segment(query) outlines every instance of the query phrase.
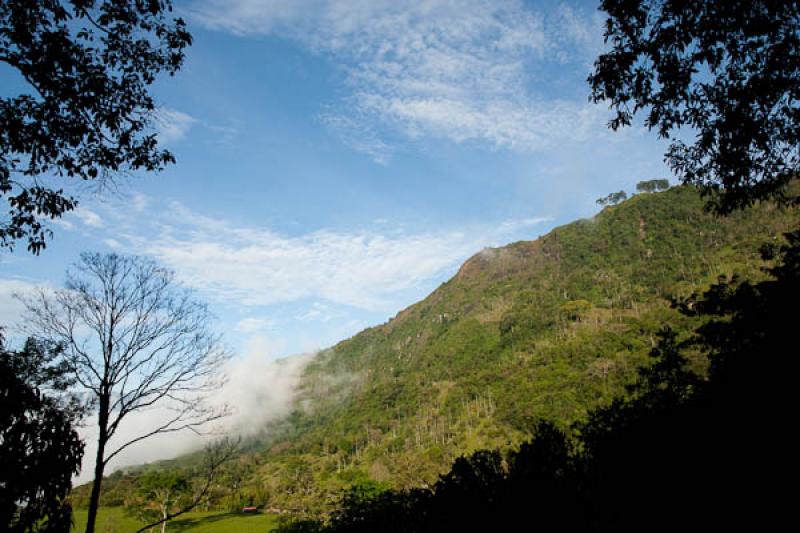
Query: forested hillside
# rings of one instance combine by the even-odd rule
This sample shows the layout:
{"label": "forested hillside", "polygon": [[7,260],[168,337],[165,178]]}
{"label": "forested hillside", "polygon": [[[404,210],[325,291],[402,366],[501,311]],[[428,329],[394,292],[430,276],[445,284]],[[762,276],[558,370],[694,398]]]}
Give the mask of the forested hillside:
{"label": "forested hillside", "polygon": [[[480,449],[509,449],[530,438],[537,421],[548,421],[564,431],[625,392],[657,342],[657,332],[667,324],[681,337],[694,330],[702,319],[679,313],[670,302],[706,288],[720,277],[737,275],[756,280],[764,278],[759,249],[778,242],[797,220],[797,212],[765,204],[720,219],[703,210],[704,202],[692,188],[676,187],[661,193],[637,195],[619,205],[607,207],[592,219],[567,224],[534,241],[517,242],[501,248],[483,250],[467,261],[453,278],[385,324],[364,331],[319,354],[307,369],[291,416],[265,429],[263,438],[248,443],[242,457],[230,466],[220,484],[235,487],[226,500],[231,507],[253,501],[267,508],[313,514],[330,510],[341,498],[342,490],[355,485],[374,489],[431,486],[458,456]],[[124,485],[112,479],[105,496],[107,504],[121,503]],[[698,356],[691,363],[697,373],[704,373],[706,358]]]}
{"label": "forested hillside", "polygon": [[[299,510],[323,508],[337,499],[343,486],[370,481],[398,488],[430,484],[460,455],[481,448],[508,448],[528,437],[536,421],[548,420],[565,429],[595,407],[605,405],[625,390],[655,344],[657,330],[668,324],[681,335],[698,325],[669,306],[672,299],[686,297],[725,275],[761,279],[760,246],[778,241],[798,214],[766,204],[722,219],[703,211],[703,202],[692,188],[677,187],[663,193],[637,195],[622,204],[606,208],[594,218],[559,227],[540,239],[481,251],[466,262],[455,276],[419,303],[403,311],[386,324],[368,329],[324,352],[308,367],[295,412],[274,431],[249,477],[252,488],[272,506]],[[696,367],[701,373],[705,358],[697,358]]]}

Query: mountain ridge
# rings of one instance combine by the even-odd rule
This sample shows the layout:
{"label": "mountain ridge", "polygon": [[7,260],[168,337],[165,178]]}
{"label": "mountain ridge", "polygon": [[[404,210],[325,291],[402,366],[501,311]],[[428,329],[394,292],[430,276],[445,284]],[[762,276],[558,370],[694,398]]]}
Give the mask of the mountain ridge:
{"label": "mountain ridge", "polygon": [[[563,225],[533,241],[520,241],[498,248],[485,249],[470,257],[450,280],[385,323],[367,329],[321,353],[307,369],[292,424],[272,427],[280,448],[254,476],[275,481],[270,494],[296,493],[298,484],[286,482],[280,461],[290,457],[309,471],[309,479],[298,483],[319,498],[276,498],[290,509],[325,508],[340,488],[369,480],[405,488],[431,483],[456,456],[481,448],[507,448],[524,439],[537,419],[553,420],[564,428],[583,417],[590,408],[610,402],[636,375],[636,369],[646,361],[658,330],[666,322],[680,332],[690,332],[697,324],[670,308],[670,299],[687,297],[724,275],[762,276],[758,247],[788,231],[795,213],[766,204],[721,220],[706,212],[699,194],[687,187],[675,187],[666,192],[636,195],[619,205],[606,207],[594,217]],[[325,376],[347,375],[346,385],[325,384]],[[701,373],[704,363],[694,362]],[[327,402],[324,393],[336,399]]]}
{"label": "mountain ridge", "polygon": [[[261,439],[248,442],[242,457],[228,468],[238,488],[226,498],[232,508],[251,499],[273,508],[314,515],[332,510],[345,488],[367,484],[399,488],[431,485],[456,457],[478,449],[510,449],[529,437],[537,421],[547,420],[566,430],[593,408],[607,404],[623,393],[646,362],[660,328],[666,324],[685,336],[699,324],[671,307],[671,300],[685,298],[724,276],[764,277],[758,247],[775,241],[799,219],[796,212],[765,203],[723,219],[705,212],[699,193],[688,187],[674,187],[666,192],[639,194],[592,217],[560,226],[535,240],[481,250],[465,261],[455,275],[420,301],[404,309],[384,324],[373,326],[320,352],[306,367],[291,414],[267,426]],[[697,372],[704,373],[704,359],[690,361]],[[181,467],[181,460],[166,463]]]}

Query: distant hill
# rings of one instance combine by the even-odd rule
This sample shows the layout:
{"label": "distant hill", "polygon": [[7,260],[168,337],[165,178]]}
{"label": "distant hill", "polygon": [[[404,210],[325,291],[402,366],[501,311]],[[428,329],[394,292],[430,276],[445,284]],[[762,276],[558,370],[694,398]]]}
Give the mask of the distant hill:
{"label": "distant hill", "polygon": [[[465,262],[457,274],[422,301],[406,309],[385,324],[368,329],[319,354],[307,368],[293,412],[287,418],[271,425],[230,470],[228,478],[237,480],[236,502],[252,499],[271,508],[315,513],[329,509],[348,485],[363,484],[402,488],[430,485],[460,455],[482,448],[509,448],[528,438],[536,420],[548,420],[565,429],[585,416],[590,409],[610,403],[635,378],[637,368],[646,363],[657,332],[665,323],[684,335],[698,324],[670,307],[671,298],[686,297],[716,281],[719,276],[736,274],[754,279],[762,277],[758,248],[777,239],[799,219],[797,212],[765,204],[719,219],[704,211],[704,202],[692,188],[676,187],[664,192],[636,195],[619,205],[607,207],[593,218],[565,225],[534,241],[524,241],[481,251]],[[696,370],[703,373],[703,359],[697,357]]]}

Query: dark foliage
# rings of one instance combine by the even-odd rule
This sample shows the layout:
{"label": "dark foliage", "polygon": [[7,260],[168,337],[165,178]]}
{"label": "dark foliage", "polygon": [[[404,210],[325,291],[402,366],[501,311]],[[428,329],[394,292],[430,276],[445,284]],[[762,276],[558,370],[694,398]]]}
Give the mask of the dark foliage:
{"label": "dark foliage", "polygon": [[[539,423],[535,438],[509,455],[505,469],[499,453],[483,451],[459,459],[432,489],[407,492],[388,491],[368,498],[345,498],[343,508],[323,531],[428,531],[539,530],[594,531],[771,530],[783,523],[790,508],[789,493],[781,482],[793,452],[786,422],[791,419],[792,354],[796,351],[793,309],[800,293],[800,231],[787,234],[788,244],[781,248],[779,264],[767,269],[774,277],[756,284],[723,279],[700,297],[695,296],[682,303],[683,313],[704,315],[710,319],[690,338],[680,343],[672,331],[664,328],[652,353],[653,363],[641,370],[639,383],[631,387],[629,396],[592,412],[588,421],[573,426],[574,439],[548,423]],[[708,377],[701,377],[689,370],[686,350],[704,350],[710,361]]]}
{"label": "dark foliage", "polygon": [[46,186],[43,178],[74,178],[81,181],[98,180],[102,185],[120,173],[136,170],[156,171],[174,161],[172,154],[159,148],[151,126],[156,108],[148,89],[160,72],[176,73],[184,60],[183,49],[192,42],[182,20],[169,17],[172,6],[170,0],[5,0],[0,5],[0,61],[16,71],[25,83],[25,89],[16,96],[0,98],[0,197],[8,202],[7,216],[0,221],[0,247],[12,247],[18,239],[27,239],[29,250],[38,255],[50,233],[41,219],[58,217],[76,207],[78,201],[61,188]]}
{"label": "dark foliage", "polygon": [[[597,59],[590,80],[593,102],[608,101],[617,114],[609,123],[612,129],[630,125],[635,114],[645,112],[645,126],[672,140],[665,157],[672,168],[686,183],[699,185],[714,198],[713,207],[722,214],[765,198],[783,198],[785,185],[798,173],[800,162],[800,108],[800,2],[785,0],[708,0],[676,1],[656,0],[604,0],[600,7],[608,14],[605,36],[612,49]],[[680,133],[681,129],[695,134],[694,143],[686,144]]]}
{"label": "dark foliage", "polygon": [[11,532],[35,531],[48,532],[67,532],[71,525],[71,508],[65,499],[71,487],[71,477],[79,471],[84,446],[73,426],[81,411],[77,402],[60,396],[70,385],[62,366],[50,364],[59,357],[60,346],[29,340],[19,352],[7,350],[0,339],[0,466],[0,529]]}

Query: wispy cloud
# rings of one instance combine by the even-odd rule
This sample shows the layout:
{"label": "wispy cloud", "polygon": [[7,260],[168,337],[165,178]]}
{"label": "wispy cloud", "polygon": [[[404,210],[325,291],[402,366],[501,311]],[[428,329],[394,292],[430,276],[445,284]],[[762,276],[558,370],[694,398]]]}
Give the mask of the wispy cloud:
{"label": "wispy cloud", "polygon": [[55,218],[51,220],[51,223],[56,225],[68,231],[70,231],[74,229],[74,224],[73,224],[69,221],[62,218]]}
{"label": "wispy cloud", "polygon": [[295,318],[300,321],[315,320],[329,321],[332,317],[330,313],[329,306],[320,302],[314,302],[310,307],[302,313],[296,316]]}
{"label": "wispy cloud", "polygon": [[256,333],[270,328],[274,325],[274,321],[264,318],[249,317],[239,321],[234,327],[237,332],[248,333]]}
{"label": "wispy cloud", "polygon": [[199,120],[186,113],[174,109],[164,108],[159,108],[156,118],[156,127],[158,131],[158,138],[161,143],[168,144],[176,142],[184,138],[188,132]]}
{"label": "wispy cloud", "polygon": [[0,279],[0,327],[5,328],[12,328],[12,332],[14,332],[24,309],[24,306],[14,295],[26,295],[31,293],[38,287],[34,283],[24,280],[12,278]]}
{"label": "wispy cloud", "polygon": [[540,151],[566,140],[581,140],[605,130],[602,111],[586,102],[586,98],[553,97],[553,85],[541,66],[551,63],[573,63],[588,72],[587,59],[597,52],[603,40],[599,16],[565,4],[540,13],[518,1],[487,2],[478,0],[451,1],[317,0],[197,0],[191,7],[191,17],[207,27],[244,36],[266,34],[285,36],[316,52],[328,55],[341,66],[350,93],[335,111],[320,114],[324,123],[340,134],[345,143],[383,163],[391,150],[379,131],[396,132],[409,138],[432,137],[458,142],[478,142],[493,148]]}
{"label": "wispy cloud", "polygon": [[213,134],[213,138],[210,142],[214,144],[232,146],[235,142],[240,133],[241,124],[237,121],[232,121],[227,125],[222,125],[207,123],[203,123],[206,129]]}
{"label": "wispy cloud", "polygon": [[344,144],[357,151],[369,155],[377,164],[386,165],[393,149],[386,143],[363,116],[360,120],[352,116],[348,116],[332,111],[332,112],[320,114],[318,118],[323,124],[336,133]]}
{"label": "wispy cloud", "polygon": [[86,226],[94,228],[101,228],[105,225],[102,219],[96,212],[84,207],[79,207],[71,214],[81,221]]}
{"label": "wispy cloud", "polygon": [[117,240],[112,238],[108,238],[103,240],[103,243],[107,245],[110,248],[114,250],[119,250],[123,248],[123,245]]}
{"label": "wispy cloud", "polygon": [[548,217],[534,217],[530,218],[527,218],[515,220],[513,219],[507,220],[501,223],[499,230],[503,233],[510,233],[525,228],[533,227],[540,224],[552,220]]}
{"label": "wispy cloud", "polygon": [[408,289],[438,274],[463,258],[481,245],[460,232],[426,233],[414,235],[388,236],[368,230],[348,232],[321,230],[298,236],[285,236],[266,229],[233,226],[197,215],[184,218],[191,221],[191,226],[171,226],[155,238],[140,242],[137,246],[175,270],[186,283],[199,288],[219,301],[230,301],[252,306],[274,304],[314,298],[366,309],[384,309],[395,293]]}
{"label": "wispy cloud", "polygon": [[149,198],[145,195],[140,193],[133,193],[130,199],[131,205],[136,212],[140,213],[144,212],[147,208],[150,202]]}
{"label": "wispy cloud", "polygon": [[[504,221],[496,225],[406,233],[388,224],[349,230],[320,229],[296,235],[286,235],[268,228],[237,225],[223,219],[201,215],[176,202],[165,205],[150,201],[145,215],[131,208],[127,210],[108,205],[104,208],[115,216],[114,233],[103,236],[110,247],[149,255],[175,270],[181,281],[203,292],[205,296],[216,302],[248,307],[265,306],[308,300],[314,302],[302,318],[320,320],[327,311],[327,303],[374,311],[396,311],[398,303],[405,304],[404,291],[414,290],[458,267],[461,262],[483,247],[501,244],[519,236],[519,232],[549,219],[537,218]],[[266,325],[255,319],[239,322],[240,331],[253,332]]]}

